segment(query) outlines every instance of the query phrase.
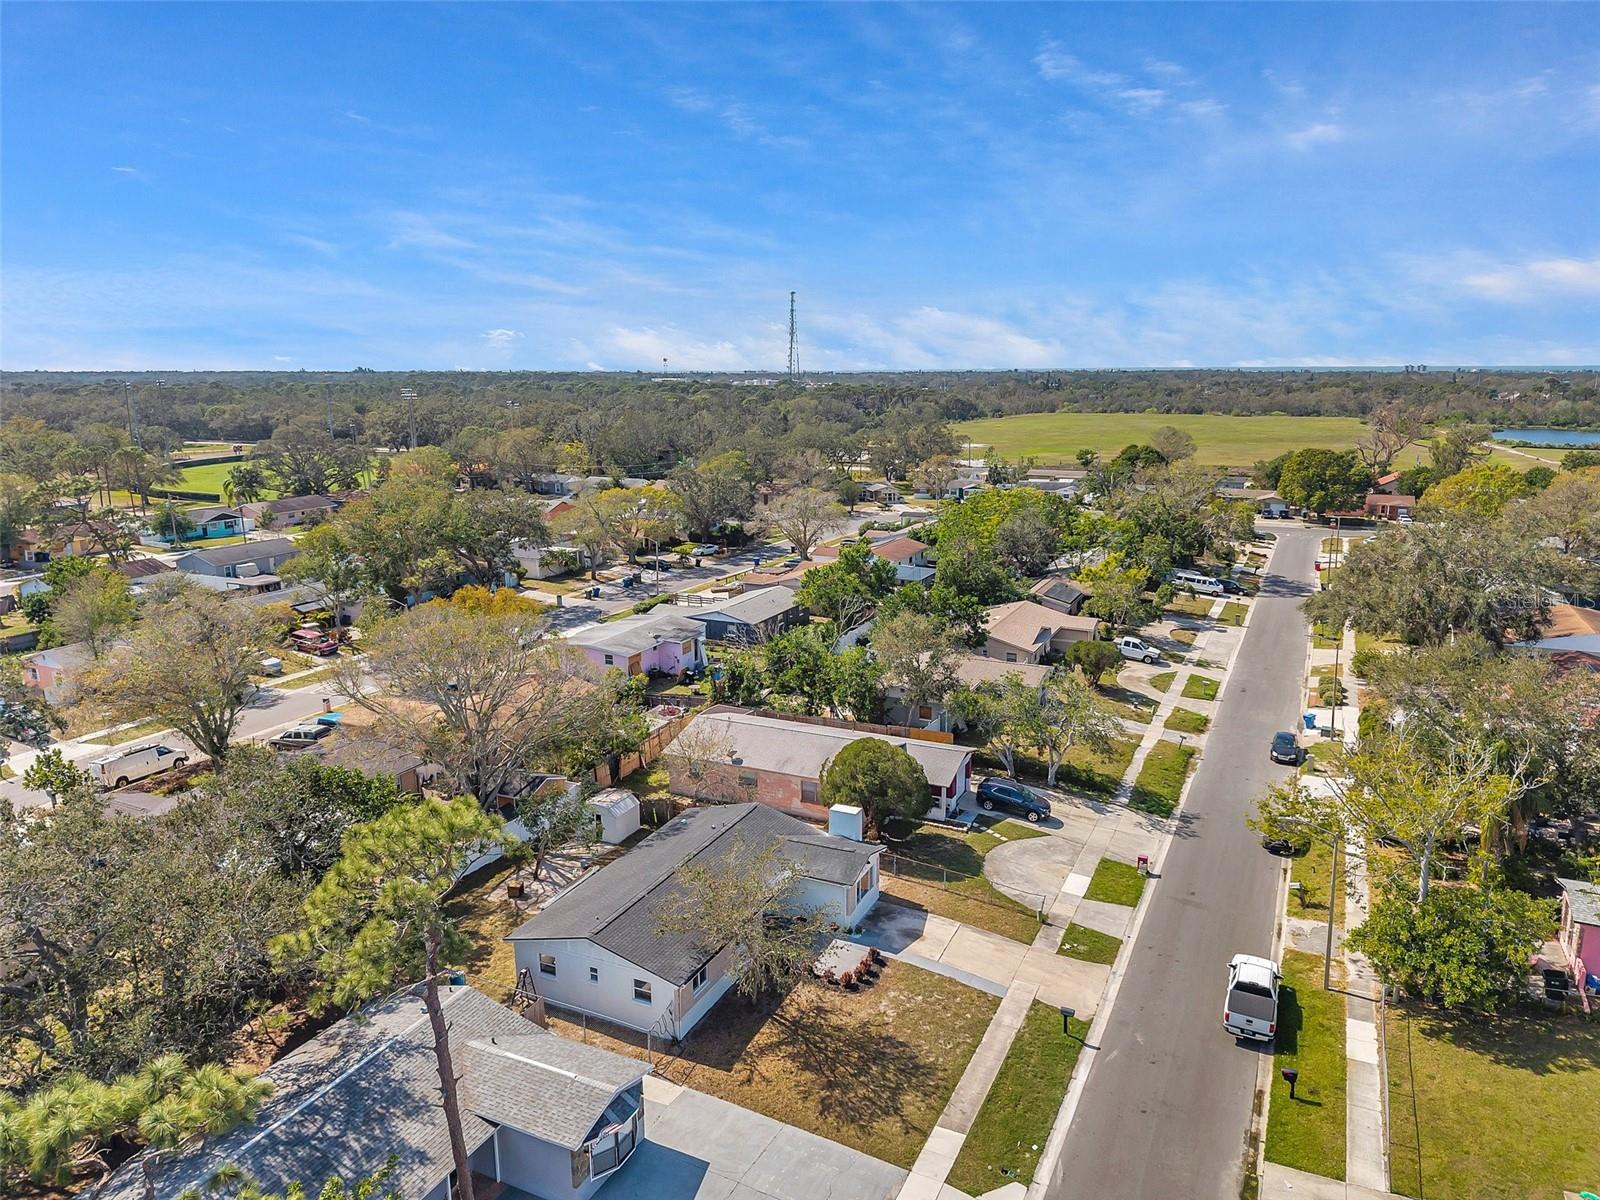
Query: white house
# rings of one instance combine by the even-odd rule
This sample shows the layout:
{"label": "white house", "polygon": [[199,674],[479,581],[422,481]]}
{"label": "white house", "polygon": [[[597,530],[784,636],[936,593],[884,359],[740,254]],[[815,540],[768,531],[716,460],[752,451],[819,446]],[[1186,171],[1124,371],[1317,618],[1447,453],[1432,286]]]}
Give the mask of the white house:
{"label": "white house", "polygon": [[682,904],[687,893],[677,874],[688,864],[735,864],[777,842],[781,856],[797,864],[802,882],[785,900],[796,909],[827,911],[840,925],[853,926],[874,906],[879,894],[878,860],[883,848],[821,831],[793,817],[755,802],[691,808],[643,841],[629,853],[579,880],[511,934],[519,977],[526,970],[546,1002],[668,1038],[683,1038],[732,985],[730,948],[708,950],[693,933],[663,932],[662,919]]}
{"label": "white house", "polygon": [[[408,1200],[448,1200],[454,1169],[440,1093],[431,1029],[420,998],[407,993],[390,998],[334,1025],[262,1073],[274,1089],[250,1123],[149,1161],[131,1160],[112,1176],[101,1194],[108,1200],[199,1194],[222,1166],[234,1165],[267,1193],[282,1194],[296,1181],[314,1196],[331,1176],[351,1181],[380,1171],[392,1152],[397,1168],[387,1184]],[[548,1200],[587,1200],[627,1162],[644,1137],[643,1077],[651,1068],[639,1060],[557,1036],[469,987],[449,987],[442,996],[454,1069],[460,1077],[461,1126],[480,1196],[499,1183]]]}

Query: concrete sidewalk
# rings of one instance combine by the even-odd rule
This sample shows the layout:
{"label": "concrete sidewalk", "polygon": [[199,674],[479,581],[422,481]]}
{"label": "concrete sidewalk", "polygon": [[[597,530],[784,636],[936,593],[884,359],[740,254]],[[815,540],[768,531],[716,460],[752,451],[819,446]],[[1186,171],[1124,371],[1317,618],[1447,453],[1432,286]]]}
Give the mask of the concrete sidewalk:
{"label": "concrete sidewalk", "polygon": [[1330,1179],[1267,1162],[1262,1169],[1258,1200],[1401,1200],[1395,1194],[1382,1189]]}
{"label": "concrete sidewalk", "polygon": [[899,1194],[899,1200],[948,1200],[964,1195],[945,1183],[988,1093],[1038,992],[1033,984],[1016,983],[1007,992],[915,1163]]}

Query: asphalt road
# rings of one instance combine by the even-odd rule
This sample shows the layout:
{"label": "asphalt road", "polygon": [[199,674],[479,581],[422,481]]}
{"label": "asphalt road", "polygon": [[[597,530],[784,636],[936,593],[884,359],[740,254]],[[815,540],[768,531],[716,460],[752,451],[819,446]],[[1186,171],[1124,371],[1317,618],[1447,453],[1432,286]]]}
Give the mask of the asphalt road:
{"label": "asphalt road", "polygon": [[[273,735],[285,728],[312,719],[322,712],[325,698],[337,708],[345,703],[329,683],[317,683],[303,688],[282,690],[264,686],[241,716],[234,741],[247,741]],[[112,751],[160,743],[193,751],[187,740],[173,733],[142,736],[117,746],[77,741],[62,742],[56,746],[70,762],[81,763]],[[0,780],[0,803],[8,802],[19,808],[48,803],[42,793],[25,788],[18,779]],[[35,755],[23,748],[12,755],[8,763],[19,776]]]}
{"label": "asphalt road", "polygon": [[1051,1200],[1142,1200],[1181,1196],[1188,1200],[1237,1200],[1243,1178],[1260,1050],[1235,1041],[1220,1028],[1226,963],[1236,952],[1271,955],[1280,867],[1244,823],[1258,793],[1289,770],[1269,763],[1268,747],[1274,731],[1294,728],[1299,715],[1308,625],[1298,607],[1309,591],[1321,531],[1284,524],[1274,529],[1280,541],[1228,681],[1201,761],[1188,794],[1179,832],[1167,855],[1047,1193]]}

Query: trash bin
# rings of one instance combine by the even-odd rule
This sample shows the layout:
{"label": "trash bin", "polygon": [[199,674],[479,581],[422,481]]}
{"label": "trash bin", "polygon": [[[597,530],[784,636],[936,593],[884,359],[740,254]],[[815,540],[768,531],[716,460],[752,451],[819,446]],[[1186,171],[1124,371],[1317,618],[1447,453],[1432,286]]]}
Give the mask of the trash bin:
{"label": "trash bin", "polygon": [[1303,715],[1304,728],[1309,731],[1316,729],[1316,714],[1309,712]]}

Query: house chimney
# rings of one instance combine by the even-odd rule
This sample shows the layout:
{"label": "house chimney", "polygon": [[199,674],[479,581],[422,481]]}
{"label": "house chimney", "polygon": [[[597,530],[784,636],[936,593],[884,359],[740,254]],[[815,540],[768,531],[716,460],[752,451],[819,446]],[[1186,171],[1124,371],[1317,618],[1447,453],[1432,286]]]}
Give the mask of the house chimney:
{"label": "house chimney", "polygon": [[844,837],[861,843],[864,839],[863,809],[858,806],[835,804],[829,810],[828,832],[832,835]]}

